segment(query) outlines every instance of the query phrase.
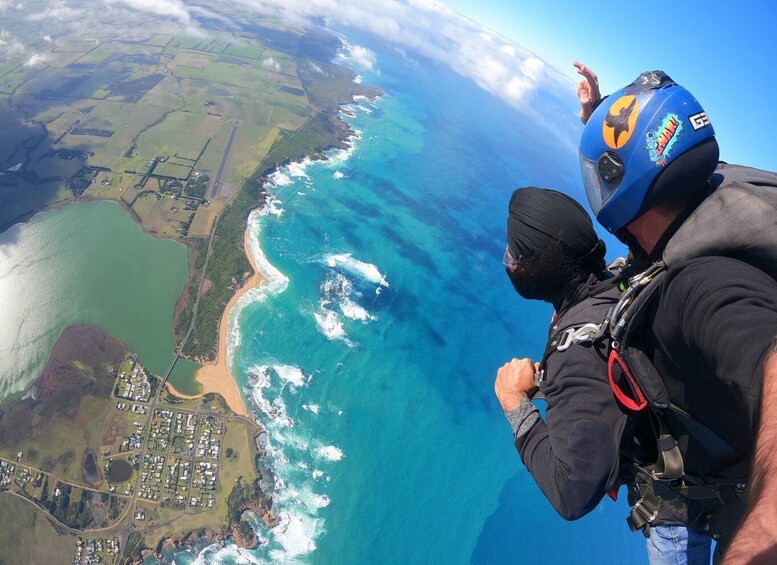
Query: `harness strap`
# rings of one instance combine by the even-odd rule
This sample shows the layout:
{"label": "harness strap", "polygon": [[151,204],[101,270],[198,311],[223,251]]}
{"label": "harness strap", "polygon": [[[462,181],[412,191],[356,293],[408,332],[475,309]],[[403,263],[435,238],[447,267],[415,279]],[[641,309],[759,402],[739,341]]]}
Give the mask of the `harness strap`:
{"label": "harness strap", "polygon": [[743,460],[743,455],[736,450],[727,442],[707,427],[680,408],[670,404],[669,409],[664,411],[665,417],[675,422],[675,424],[684,428],[702,445],[709,451],[716,453],[719,459],[733,463]]}
{"label": "harness strap", "polygon": [[653,472],[654,478],[664,480],[676,480],[682,478],[685,474],[683,459],[677,441],[671,434],[663,418],[659,416],[656,417],[659,427],[659,436],[657,440],[657,446],[659,453],[656,468]]}
{"label": "harness strap", "polygon": [[639,498],[634,505],[626,519],[628,525],[632,532],[642,530],[644,537],[649,537],[650,528],[658,516],[665,503],[647,484],[639,485]]}
{"label": "harness strap", "polygon": [[656,471],[651,467],[635,467],[632,486],[635,490],[634,495],[637,500],[627,518],[627,522],[632,531],[642,530],[645,537],[649,536],[649,530],[664,508],[671,504],[677,506],[678,498],[687,501],[698,501],[707,509],[694,526],[704,529],[713,539],[725,538],[735,531],[745,513],[747,498],[747,483],[720,479],[712,483],[689,483],[692,479],[685,477],[683,481],[669,481],[656,478]]}

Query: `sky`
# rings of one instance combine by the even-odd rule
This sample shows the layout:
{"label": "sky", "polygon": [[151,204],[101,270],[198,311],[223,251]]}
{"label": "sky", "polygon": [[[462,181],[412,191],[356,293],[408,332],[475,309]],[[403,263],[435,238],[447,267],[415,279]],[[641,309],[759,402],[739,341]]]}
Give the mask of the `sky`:
{"label": "sky", "polygon": [[441,0],[452,10],[482,23],[529,50],[566,75],[577,80],[571,61],[576,59],[586,64],[599,75],[602,94],[609,93],[629,83],[644,70],[662,69],[696,96],[712,120],[721,149],[721,160],[777,171],[777,69],[774,63],[777,58],[777,3],[772,0],[754,0],[738,4],[722,0],[698,0],[666,2],[606,2],[596,3],[562,0]]}

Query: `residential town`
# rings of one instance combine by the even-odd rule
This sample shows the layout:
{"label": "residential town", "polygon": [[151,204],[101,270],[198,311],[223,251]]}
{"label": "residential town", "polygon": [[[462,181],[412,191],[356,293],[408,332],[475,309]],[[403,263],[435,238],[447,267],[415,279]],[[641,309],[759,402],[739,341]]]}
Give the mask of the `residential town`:
{"label": "residential town", "polygon": [[138,486],[138,497],[179,508],[194,507],[212,508],[214,504],[222,439],[225,432],[225,422],[214,416],[202,416],[189,412],[156,408],[153,413],[146,452],[143,457]]}
{"label": "residential town", "polygon": [[153,395],[152,385],[147,372],[134,358],[130,357],[120,367],[114,391],[117,397],[140,402],[148,402]]}
{"label": "residential town", "polygon": [[[226,418],[218,412],[177,409],[160,404],[156,393],[157,377],[149,374],[133,357],[129,357],[119,366],[111,400],[117,423],[114,431],[108,431],[98,457],[91,455],[99,470],[88,491],[75,482],[68,482],[56,472],[42,470],[25,463],[25,450],[0,457],[0,490],[11,490],[32,502],[45,511],[55,505],[62,516],[52,516],[69,528],[86,532],[95,529],[103,530],[123,520],[128,514],[136,526],[159,514],[158,509],[201,511],[214,508],[222,455],[222,445],[227,431]],[[120,537],[87,538],[79,536],[73,559],[73,565],[115,563],[120,555]],[[74,524],[67,520],[67,508],[63,508],[61,486],[74,501],[83,499],[86,506],[79,516],[89,516],[87,525]],[[136,500],[138,504],[125,513],[125,509]],[[47,495],[47,484],[52,492]]]}
{"label": "residential town", "polygon": [[73,561],[73,565],[95,565],[102,564],[111,565],[117,561],[120,555],[120,544],[119,539],[115,537],[109,538],[104,538],[86,539],[78,537]]}

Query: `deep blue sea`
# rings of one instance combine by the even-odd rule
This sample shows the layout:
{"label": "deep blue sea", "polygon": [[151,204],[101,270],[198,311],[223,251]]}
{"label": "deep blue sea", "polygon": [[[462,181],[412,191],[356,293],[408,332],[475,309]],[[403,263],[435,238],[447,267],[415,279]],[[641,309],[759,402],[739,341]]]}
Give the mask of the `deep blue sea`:
{"label": "deep blue sea", "polygon": [[[496,369],[512,357],[541,356],[552,307],[519,299],[501,268],[508,198],[514,188],[529,184],[558,188],[583,199],[576,153],[535,120],[517,112],[451,70],[358,38],[377,55],[373,71],[359,71],[363,81],[386,92],[377,101],[356,100],[346,119],[357,133],[350,150],[332,152],[326,162],[296,164],[273,175],[271,206],[253,214],[248,225],[255,253],[267,280],[248,295],[233,318],[233,371],[250,407],[268,431],[268,446],[276,473],[274,498],[282,525],[262,533],[262,546],[250,552],[216,545],[193,548],[174,557],[177,563],[305,562],[331,564],[409,563],[646,563],[643,537],[627,531],[625,502],[605,500],[588,517],[567,524],[556,515],[530,477],[513,446],[510,429],[492,392]],[[576,116],[574,93],[570,85],[569,117]]]}

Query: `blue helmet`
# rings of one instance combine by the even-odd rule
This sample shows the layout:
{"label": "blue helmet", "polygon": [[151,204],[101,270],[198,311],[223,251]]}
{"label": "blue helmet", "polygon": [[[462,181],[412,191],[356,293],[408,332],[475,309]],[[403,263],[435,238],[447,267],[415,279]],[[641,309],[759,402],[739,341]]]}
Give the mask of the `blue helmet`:
{"label": "blue helmet", "polygon": [[706,113],[697,100],[686,90],[661,71],[642,73],[634,83],[611,95],[600,104],[588,121],[581,139],[579,155],[582,175],[590,205],[600,224],[611,232],[616,232],[628,224],[643,211],[647,200],[656,201],[654,192],[657,179],[680,157],[701,144],[714,146],[714,152],[705,151],[703,162],[697,159],[677,164],[681,168],[695,167],[704,180],[712,173],[717,162],[717,143],[704,143],[714,139],[714,130]]}

